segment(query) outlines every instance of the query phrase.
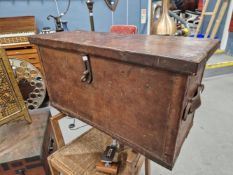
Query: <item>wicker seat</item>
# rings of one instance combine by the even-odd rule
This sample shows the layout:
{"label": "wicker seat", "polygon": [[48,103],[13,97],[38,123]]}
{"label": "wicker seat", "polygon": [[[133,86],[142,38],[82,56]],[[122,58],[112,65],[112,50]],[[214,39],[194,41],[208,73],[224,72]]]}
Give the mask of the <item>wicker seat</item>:
{"label": "wicker seat", "polygon": [[[56,127],[58,126],[58,119],[62,118],[65,115],[59,114],[52,118],[51,122],[55,135],[55,139],[60,148],[54,153],[48,157],[48,160],[52,174],[57,175],[60,173],[67,175],[104,175],[104,173],[98,172],[95,167],[96,167],[96,163],[100,161],[101,155],[104,151],[106,147],[111,144],[112,138],[104,133],[94,128],[93,128],[81,135],[81,136],[70,143],[62,147],[62,143],[64,143],[63,138],[59,137],[62,135],[60,129]],[[126,148],[121,152],[122,158],[122,162],[119,171],[118,175],[137,175],[145,159],[145,157],[133,152],[130,148]]]}

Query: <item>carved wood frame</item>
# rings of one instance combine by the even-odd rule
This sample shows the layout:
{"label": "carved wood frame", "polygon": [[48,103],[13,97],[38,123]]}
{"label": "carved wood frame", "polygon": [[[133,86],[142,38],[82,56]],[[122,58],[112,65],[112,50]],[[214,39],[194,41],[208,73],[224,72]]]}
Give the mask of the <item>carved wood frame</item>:
{"label": "carved wood frame", "polygon": [[[0,87],[1,85],[2,89],[0,89],[0,94],[1,92],[3,93],[10,98],[13,98],[12,103],[16,103],[14,105],[14,107],[18,109],[16,110],[12,113],[7,115],[4,115],[0,110],[0,126],[9,122],[12,121],[23,119],[24,119],[29,123],[33,122],[32,121],[27,108],[25,104],[21,93],[15,78],[9,61],[5,53],[4,49],[1,49],[0,47],[0,60],[1,64],[0,65],[2,70],[2,78],[0,75]],[[8,104],[7,103],[2,106],[0,106],[1,110],[4,110]],[[3,81],[6,81],[5,85],[2,85]]]}

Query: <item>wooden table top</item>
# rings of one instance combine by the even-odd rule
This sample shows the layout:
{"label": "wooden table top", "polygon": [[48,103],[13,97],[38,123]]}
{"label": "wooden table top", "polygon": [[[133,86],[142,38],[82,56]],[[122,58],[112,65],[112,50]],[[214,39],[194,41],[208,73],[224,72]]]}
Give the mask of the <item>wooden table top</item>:
{"label": "wooden table top", "polygon": [[9,125],[4,125],[0,127],[0,163],[2,163],[21,159],[40,155],[42,150],[42,146],[45,132],[47,126],[49,114],[49,108],[44,108],[40,109],[34,110],[30,112],[32,119],[32,124],[29,124],[25,122],[27,121],[22,121],[11,123],[7,124]]}

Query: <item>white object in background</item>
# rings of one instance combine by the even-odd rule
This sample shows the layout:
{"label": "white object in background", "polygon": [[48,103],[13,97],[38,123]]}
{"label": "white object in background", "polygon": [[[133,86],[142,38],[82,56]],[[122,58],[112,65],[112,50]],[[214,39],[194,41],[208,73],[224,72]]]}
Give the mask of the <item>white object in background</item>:
{"label": "white object in background", "polygon": [[141,9],[141,24],[146,24],[147,14],[147,9]]}
{"label": "white object in background", "polygon": [[35,35],[36,33],[32,31],[33,32],[26,32],[14,33],[0,34],[0,38],[10,37],[14,37],[25,36]]}
{"label": "white object in background", "polygon": [[230,24],[233,11],[233,1],[231,0],[229,6],[227,15],[224,28],[223,32],[223,36],[221,42],[220,49],[225,50],[227,45],[229,34],[229,28]]}
{"label": "white object in background", "polygon": [[21,42],[19,43],[12,43],[4,44],[0,44],[0,47],[9,46],[21,45],[30,44],[29,42]]}
{"label": "white object in background", "polygon": [[58,16],[60,16],[60,10],[59,9],[57,0],[54,0],[56,7],[56,11],[57,9]]}
{"label": "white object in background", "polygon": [[60,113],[57,109],[51,106],[49,106],[51,115],[54,116]]}
{"label": "white object in background", "polygon": [[152,1],[153,0],[148,0],[148,12],[147,10],[148,16],[147,29],[147,34],[150,35],[151,23],[150,23],[152,16],[151,15]]}
{"label": "white object in background", "polygon": [[[111,11],[112,15],[112,25],[114,25],[114,11]],[[111,4],[114,5],[114,1],[112,1]]]}

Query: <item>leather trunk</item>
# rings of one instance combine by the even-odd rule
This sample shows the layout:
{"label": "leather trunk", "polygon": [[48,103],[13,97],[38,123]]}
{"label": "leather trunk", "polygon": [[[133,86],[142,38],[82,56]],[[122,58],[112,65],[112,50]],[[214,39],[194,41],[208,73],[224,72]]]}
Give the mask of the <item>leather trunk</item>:
{"label": "leather trunk", "polygon": [[200,93],[203,89],[201,83],[202,78],[206,62],[218,47],[218,41],[213,40],[163,36],[127,35],[76,31],[74,32],[68,32],[33,36],[29,38],[30,42],[39,46],[39,50],[44,70],[49,94],[52,106],[69,115],[77,118],[103,131],[122,142],[130,146],[137,151],[145,156],[167,168],[172,169],[180,151],[182,145],[193,123],[193,118],[195,110],[200,106]]}

